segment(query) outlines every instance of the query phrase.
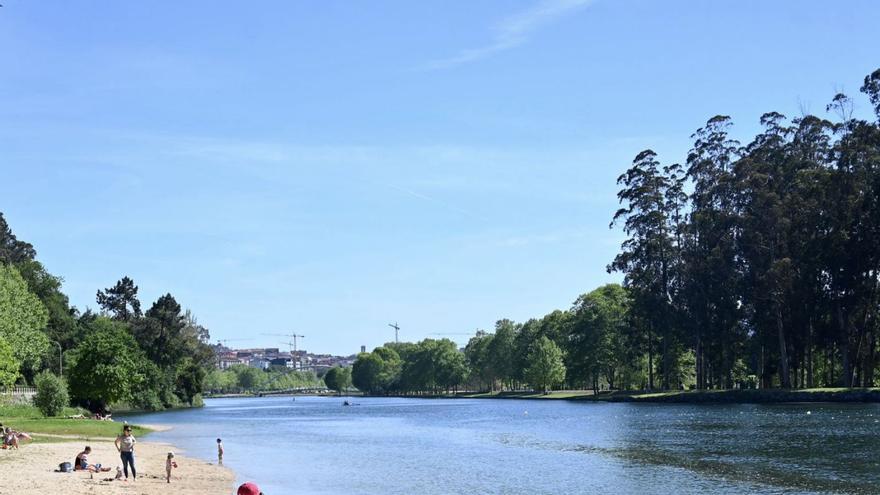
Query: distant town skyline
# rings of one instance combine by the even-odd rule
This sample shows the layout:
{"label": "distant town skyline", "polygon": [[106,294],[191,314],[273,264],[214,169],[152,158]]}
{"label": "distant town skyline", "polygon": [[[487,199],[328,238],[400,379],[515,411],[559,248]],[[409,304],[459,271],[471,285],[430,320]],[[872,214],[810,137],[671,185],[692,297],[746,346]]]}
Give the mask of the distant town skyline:
{"label": "distant town skyline", "polygon": [[824,107],[839,90],[855,96],[861,80],[876,67],[878,2],[681,2],[554,0],[526,2],[411,2],[320,4],[274,1],[219,7],[213,2],[86,3],[4,0],[0,15],[0,116],[0,208],[17,237],[32,243],[49,272],[64,277],[64,291],[80,310],[97,309],[95,293],[127,275],[137,283],[144,308],[168,291],[211,332],[211,341],[249,339],[240,346],[283,347],[274,333],[304,334],[304,349],[345,356],[395,340],[390,323],[399,322],[402,342],[449,336],[461,345],[477,329],[490,330],[497,319],[524,320],[569,307],[578,295],[622,277],[605,272],[624,236],[607,226],[617,206],[615,180],[641,149],[653,148],[664,163],[684,162],[693,131],[717,114],[731,115],[736,138],[753,136],[761,113],[776,110],[794,118],[804,111],[825,115]]}

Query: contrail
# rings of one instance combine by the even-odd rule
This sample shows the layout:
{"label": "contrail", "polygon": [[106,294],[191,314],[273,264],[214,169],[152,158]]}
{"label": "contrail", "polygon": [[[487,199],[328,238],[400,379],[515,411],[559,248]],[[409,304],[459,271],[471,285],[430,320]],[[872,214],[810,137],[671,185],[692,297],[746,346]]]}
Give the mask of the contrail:
{"label": "contrail", "polygon": [[488,220],[456,206],[435,198],[394,184],[384,184],[385,186],[419,199],[433,203],[447,209],[481,221],[488,221]]}

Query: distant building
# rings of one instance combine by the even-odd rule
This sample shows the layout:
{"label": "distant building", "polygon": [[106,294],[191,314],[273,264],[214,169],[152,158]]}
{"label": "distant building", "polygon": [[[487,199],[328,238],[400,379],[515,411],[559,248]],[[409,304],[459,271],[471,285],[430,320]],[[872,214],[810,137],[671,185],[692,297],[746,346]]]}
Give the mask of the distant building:
{"label": "distant building", "polygon": [[263,357],[253,357],[248,362],[248,366],[264,370],[268,369],[271,363],[270,360]]}
{"label": "distant building", "polygon": [[366,347],[365,345],[361,345],[360,350],[361,353],[365,353],[366,351]]}
{"label": "distant building", "polygon": [[271,360],[270,363],[273,366],[282,366],[291,369],[295,368],[294,360],[289,357],[278,357]]}
{"label": "distant building", "polygon": [[234,365],[243,364],[239,359],[233,351],[229,353],[225,353],[219,356],[218,361],[218,368],[222,370],[228,369],[229,367]]}

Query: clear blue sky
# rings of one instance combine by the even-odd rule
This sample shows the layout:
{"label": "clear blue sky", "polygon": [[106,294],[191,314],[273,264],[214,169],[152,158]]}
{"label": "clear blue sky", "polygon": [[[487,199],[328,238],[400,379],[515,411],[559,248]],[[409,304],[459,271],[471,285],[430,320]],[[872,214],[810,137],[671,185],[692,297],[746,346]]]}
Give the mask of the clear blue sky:
{"label": "clear blue sky", "polygon": [[259,335],[297,331],[310,351],[349,354],[394,338],[386,323],[398,320],[405,339],[491,327],[500,317],[522,320],[568,306],[579,294],[621,277],[604,272],[622,237],[607,226],[617,203],[615,179],[639,150],[651,147],[666,161],[683,161],[692,131],[720,112],[734,117],[737,135],[747,141],[763,111],[819,112],[839,89],[856,96],[863,76],[880,66],[880,1],[548,1],[250,2],[198,1],[100,2],[1,0],[0,37],[0,207],[18,236],[33,243],[48,270],[65,277],[65,290],[78,308],[95,307],[95,292],[127,274],[138,283],[144,307],[168,291],[198,316],[216,338],[253,338],[237,345],[277,345],[285,339]]}

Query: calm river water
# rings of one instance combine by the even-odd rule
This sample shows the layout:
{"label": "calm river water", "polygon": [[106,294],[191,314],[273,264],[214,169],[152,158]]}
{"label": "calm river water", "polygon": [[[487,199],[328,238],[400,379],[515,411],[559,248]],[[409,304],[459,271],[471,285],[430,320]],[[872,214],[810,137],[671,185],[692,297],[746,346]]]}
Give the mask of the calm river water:
{"label": "calm river water", "polygon": [[240,481],[255,480],[267,495],[308,494],[603,494],[880,493],[880,404],[725,405],[618,404],[509,400],[354,398],[355,406],[344,407],[340,398],[297,397],[208,400],[204,409],[168,412],[132,417],[130,421],[174,426],[170,431],[152,434],[148,439],[173,443],[192,456],[216,461],[216,437],[223,437],[226,464],[236,471]]}

